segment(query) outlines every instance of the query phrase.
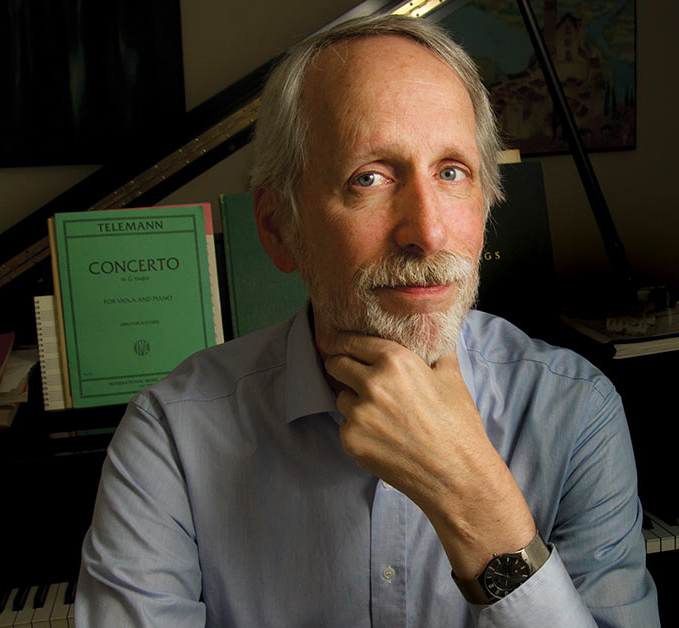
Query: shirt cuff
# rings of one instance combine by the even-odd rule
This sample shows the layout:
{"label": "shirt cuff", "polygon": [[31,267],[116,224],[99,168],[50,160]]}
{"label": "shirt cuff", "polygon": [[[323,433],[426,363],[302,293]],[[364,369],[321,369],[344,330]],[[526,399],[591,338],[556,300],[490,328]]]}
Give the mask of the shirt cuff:
{"label": "shirt cuff", "polygon": [[556,549],[552,545],[550,556],[543,566],[527,581],[505,598],[491,605],[481,605],[469,604],[476,628],[543,628],[547,625],[551,628],[596,628],[596,623],[577,591]]}

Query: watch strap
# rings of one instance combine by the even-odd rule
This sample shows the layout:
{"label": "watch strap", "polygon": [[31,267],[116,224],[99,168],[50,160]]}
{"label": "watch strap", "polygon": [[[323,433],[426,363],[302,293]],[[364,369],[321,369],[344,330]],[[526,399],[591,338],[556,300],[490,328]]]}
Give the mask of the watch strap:
{"label": "watch strap", "polygon": [[468,602],[472,604],[488,604],[493,602],[495,600],[490,600],[478,577],[471,580],[461,580],[456,577],[454,571],[451,571],[452,578],[465,599]]}
{"label": "watch strap", "polygon": [[[453,570],[451,573],[453,579],[463,596],[469,603],[478,604],[490,604],[498,600],[499,598],[489,593],[483,585],[483,579],[487,566],[479,576],[470,580],[464,580],[458,579]],[[550,549],[542,538],[538,531],[529,545],[524,548],[508,555],[519,556],[529,565],[530,577],[546,562],[550,555]]]}

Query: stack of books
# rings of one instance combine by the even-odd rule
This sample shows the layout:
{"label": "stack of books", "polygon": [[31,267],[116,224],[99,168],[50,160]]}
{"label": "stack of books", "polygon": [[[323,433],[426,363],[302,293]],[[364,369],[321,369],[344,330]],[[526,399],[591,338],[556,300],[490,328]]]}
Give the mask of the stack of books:
{"label": "stack of books", "polygon": [[649,311],[639,315],[611,315],[600,318],[586,317],[580,318],[564,314],[560,317],[564,323],[605,350],[612,359],[623,359],[675,351],[679,351],[679,306],[675,305]]}

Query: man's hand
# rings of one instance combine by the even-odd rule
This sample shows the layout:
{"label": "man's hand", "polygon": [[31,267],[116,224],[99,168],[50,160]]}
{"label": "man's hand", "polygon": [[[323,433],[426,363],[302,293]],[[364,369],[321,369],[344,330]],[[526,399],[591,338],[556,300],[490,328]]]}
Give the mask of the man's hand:
{"label": "man's hand", "polygon": [[341,427],[341,436],[344,449],[360,465],[407,494],[416,493],[419,501],[427,501],[429,491],[435,499],[443,487],[429,485],[452,474],[468,474],[471,459],[478,457],[478,440],[487,440],[481,419],[462,378],[455,354],[448,355],[431,368],[417,356],[397,343],[358,334],[340,334],[338,338],[337,354],[325,361],[328,374],[347,387],[337,398],[338,409],[346,418]]}
{"label": "man's hand", "polygon": [[397,343],[378,338],[349,333],[340,333],[324,349],[329,356],[324,363],[328,374],[346,387],[338,396],[337,405],[345,420],[339,429],[345,451],[360,465],[403,492],[419,505],[435,527],[458,577],[469,578],[477,576],[494,554],[514,551],[528,544],[535,534],[534,522],[523,497],[510,472],[488,439],[479,414],[462,378],[455,353],[445,356],[431,368],[416,355]]}

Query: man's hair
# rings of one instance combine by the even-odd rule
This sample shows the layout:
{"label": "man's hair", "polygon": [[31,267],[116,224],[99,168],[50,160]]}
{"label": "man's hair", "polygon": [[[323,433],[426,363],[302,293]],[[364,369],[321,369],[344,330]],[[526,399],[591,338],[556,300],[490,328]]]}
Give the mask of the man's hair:
{"label": "man's hair", "polygon": [[309,120],[300,103],[306,70],[322,50],[339,42],[381,35],[395,35],[407,38],[432,51],[459,76],[468,91],[475,115],[477,144],[480,155],[480,175],[486,213],[494,203],[503,197],[497,160],[500,144],[496,121],[487,93],[472,59],[442,28],[424,19],[393,15],[350,20],[301,42],[292,48],[272,72],[262,93],[260,112],[254,139],[254,162],[251,174],[251,187],[255,190],[266,188],[277,196],[277,212],[281,211],[281,205],[290,212],[287,216],[279,214],[278,219],[289,218],[295,225],[297,217],[295,198],[296,184],[307,163]]}

